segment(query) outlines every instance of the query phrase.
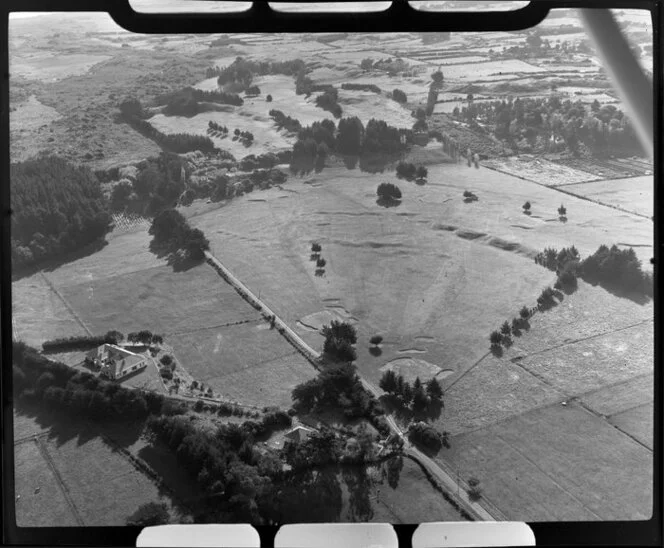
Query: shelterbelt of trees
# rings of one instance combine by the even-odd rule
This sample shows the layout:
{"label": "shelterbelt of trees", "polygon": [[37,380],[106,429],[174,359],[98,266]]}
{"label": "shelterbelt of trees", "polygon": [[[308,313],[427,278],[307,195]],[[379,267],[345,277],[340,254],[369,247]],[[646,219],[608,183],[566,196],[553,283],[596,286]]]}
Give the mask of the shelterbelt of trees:
{"label": "shelterbelt of trees", "polygon": [[[360,167],[372,171],[372,161],[378,160],[393,159],[397,155],[407,149],[412,140],[413,133],[411,130],[401,129],[391,126],[382,120],[370,119],[366,128],[358,117],[340,118],[337,126],[332,120],[327,119],[298,130],[298,139],[293,147],[290,168],[293,173],[307,173],[314,170],[321,171],[324,167],[326,158],[332,153],[360,161]],[[274,116],[278,123],[284,124],[285,120],[278,116]],[[290,119],[289,123],[295,128],[294,120]],[[378,166],[375,170],[380,170],[380,160]]]}
{"label": "shelterbelt of trees", "polygon": [[10,165],[11,195],[11,244],[12,264],[14,269],[36,265],[46,260],[56,258],[87,245],[102,241],[111,227],[111,217],[108,204],[102,192],[99,180],[89,168],[74,165],[61,158],[53,156],[45,156]]}

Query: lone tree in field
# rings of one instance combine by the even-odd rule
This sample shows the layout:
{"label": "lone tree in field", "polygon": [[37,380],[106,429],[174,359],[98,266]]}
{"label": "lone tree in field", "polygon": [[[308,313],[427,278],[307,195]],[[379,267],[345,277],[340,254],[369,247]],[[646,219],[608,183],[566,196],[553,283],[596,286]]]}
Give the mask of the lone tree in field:
{"label": "lone tree in field", "polygon": [[561,205],[558,209],[559,216],[562,218],[562,217],[566,217],[566,209],[562,203]]}
{"label": "lone tree in field", "polygon": [[531,203],[528,201],[526,201],[524,205],[521,207],[523,207],[524,213],[529,214],[531,209]]}
{"label": "lone tree in field", "polygon": [[383,341],[383,337],[380,335],[375,335],[371,337],[370,342],[371,344],[375,346],[379,345]]}
{"label": "lone tree in field", "polygon": [[499,346],[502,341],[502,336],[500,332],[496,330],[491,333],[489,338],[492,346]]}
{"label": "lone tree in field", "polygon": [[390,202],[401,200],[402,194],[399,188],[395,185],[391,183],[381,183],[377,188],[377,195],[381,201]]}
{"label": "lone tree in field", "polygon": [[271,94],[268,94],[266,97],[266,102],[272,102],[273,99]]}
{"label": "lone tree in field", "polygon": [[326,265],[326,260],[323,258],[319,258],[317,261],[316,266],[319,268],[324,268]]}

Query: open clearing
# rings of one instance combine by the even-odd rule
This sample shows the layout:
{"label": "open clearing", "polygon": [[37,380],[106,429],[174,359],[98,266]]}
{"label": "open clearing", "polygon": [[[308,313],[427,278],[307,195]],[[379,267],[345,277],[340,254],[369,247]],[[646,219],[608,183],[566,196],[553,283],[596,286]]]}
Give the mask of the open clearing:
{"label": "open clearing", "polygon": [[565,185],[565,190],[584,196],[594,201],[617,206],[623,209],[652,217],[654,204],[654,176],[644,176],[621,179],[616,179],[579,184]]}
{"label": "open clearing", "polygon": [[440,455],[465,477],[474,476],[481,480],[485,498],[499,506],[508,519],[531,521],[576,521],[649,519],[652,512],[652,480],[653,466],[652,453],[602,419],[575,404],[564,406],[556,403],[478,431],[453,437],[451,441],[452,448]]}

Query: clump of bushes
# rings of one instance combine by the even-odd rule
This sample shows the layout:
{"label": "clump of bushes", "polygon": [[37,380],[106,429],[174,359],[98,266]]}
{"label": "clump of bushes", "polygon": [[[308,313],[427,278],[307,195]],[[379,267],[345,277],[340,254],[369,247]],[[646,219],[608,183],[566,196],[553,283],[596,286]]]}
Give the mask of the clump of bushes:
{"label": "clump of bushes", "polygon": [[473,193],[473,192],[466,190],[463,192],[464,202],[467,203],[473,202],[479,200],[478,196]]}
{"label": "clump of bushes", "polygon": [[412,424],[408,431],[409,439],[414,443],[434,452],[438,452],[443,447],[443,435],[431,426],[423,422],[418,422],[413,424]]}

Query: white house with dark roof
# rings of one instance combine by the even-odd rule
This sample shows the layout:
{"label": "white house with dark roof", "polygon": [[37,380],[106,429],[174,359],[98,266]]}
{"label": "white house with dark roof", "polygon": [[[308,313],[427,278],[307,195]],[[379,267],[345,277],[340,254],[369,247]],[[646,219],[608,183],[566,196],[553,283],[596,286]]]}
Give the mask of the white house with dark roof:
{"label": "white house with dark roof", "polygon": [[119,380],[131,374],[139,371],[143,369],[147,366],[147,357],[137,354],[115,345],[109,344],[105,344],[93,350],[89,353],[86,359],[93,363],[100,371],[100,375],[108,378],[112,380]]}

